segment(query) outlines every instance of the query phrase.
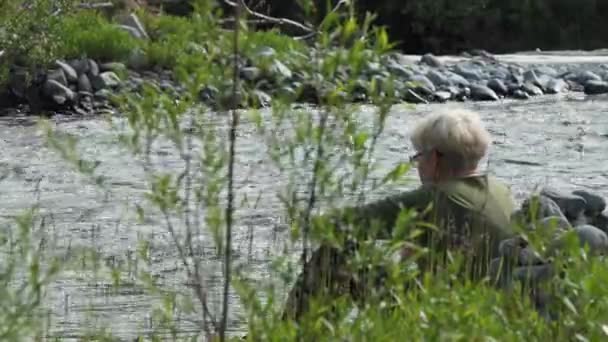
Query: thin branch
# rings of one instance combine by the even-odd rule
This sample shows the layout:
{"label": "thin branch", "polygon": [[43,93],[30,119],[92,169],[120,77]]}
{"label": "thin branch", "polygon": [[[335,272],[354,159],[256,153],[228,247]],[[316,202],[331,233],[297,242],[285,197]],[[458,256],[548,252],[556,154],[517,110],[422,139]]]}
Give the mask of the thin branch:
{"label": "thin branch", "polygon": [[87,9],[94,9],[109,8],[114,7],[114,4],[110,2],[105,2],[103,3],[82,3],[78,4],[79,9],[80,8]]}
{"label": "thin branch", "polygon": [[308,33],[315,32],[314,29],[296,21],[285,18],[279,18],[268,16],[258,12],[254,11],[247,6],[243,0],[235,0],[238,2],[234,2],[230,0],[224,0],[225,3],[230,6],[235,8],[235,9],[240,7],[245,10],[246,13],[252,16],[265,21],[269,23],[281,25],[288,25],[296,27]]}
{"label": "thin branch", "polygon": [[[317,200],[316,195],[316,191],[319,173],[320,171],[321,163],[325,158],[323,144],[323,139],[329,114],[326,110],[322,112],[319,124],[319,139],[316,148],[316,154],[313,169],[313,173],[311,181],[309,185],[310,193],[304,218],[303,227],[303,238],[302,261],[305,266],[307,261],[309,231],[309,227],[312,211]],[[305,296],[299,296],[299,300],[297,304],[297,308],[296,312],[299,312],[303,307]],[[308,267],[304,266],[302,273],[302,279],[307,279],[307,275]]]}
{"label": "thin branch", "polygon": [[[194,251],[192,240],[193,231],[190,206],[191,198],[192,179],[191,170],[191,163],[193,147],[192,140],[192,134],[188,133],[186,140],[186,151],[182,151],[182,158],[185,163],[185,180],[184,189],[185,193],[184,198],[185,207],[184,210],[186,230],[186,246],[193,260],[194,273],[193,277],[195,278],[196,294],[203,310],[203,330],[208,333],[207,318],[209,310],[207,308],[207,297],[203,287],[200,265],[200,261]],[[190,115],[190,126],[194,127],[194,121],[193,114]],[[217,323],[214,318],[210,316],[213,321],[213,325],[217,328]]]}
{"label": "thin branch", "polygon": [[[321,27],[325,22],[330,14],[337,12],[342,6],[343,5],[347,4],[351,0],[340,0],[334,7],[322,20],[318,27]],[[309,39],[313,37],[320,32],[317,28],[317,30],[313,30],[309,33],[303,36],[298,37],[294,37],[295,40],[305,40]]]}
{"label": "thin branch", "polygon": [[[190,279],[194,278],[191,268],[182,245],[179,241],[175,230],[171,221],[168,213],[165,209],[161,209],[161,213],[163,214],[167,227],[175,245],[178,251],[180,259],[186,270],[187,274]],[[204,313],[210,317],[213,325],[217,330],[217,324],[207,305],[206,295],[202,289],[202,285],[198,279],[196,279],[195,284],[197,288],[196,294],[201,304]]]}
{"label": "thin branch", "polygon": [[225,242],[224,277],[223,301],[222,318],[220,329],[220,341],[225,342],[225,337],[229,308],[228,302],[229,298],[229,291],[231,279],[231,253],[232,231],[234,208],[234,172],[235,156],[236,134],[239,122],[239,115],[237,110],[238,104],[237,98],[239,77],[239,40],[241,12],[242,6],[246,8],[242,1],[236,5],[234,13],[235,23],[233,39],[233,44],[234,60],[232,98],[232,121],[230,127],[228,164],[228,186],[227,193],[226,222]]}

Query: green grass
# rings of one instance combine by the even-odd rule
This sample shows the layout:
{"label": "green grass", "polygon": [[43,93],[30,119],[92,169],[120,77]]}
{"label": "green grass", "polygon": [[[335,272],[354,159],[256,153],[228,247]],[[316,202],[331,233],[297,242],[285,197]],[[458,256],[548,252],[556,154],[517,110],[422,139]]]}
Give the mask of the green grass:
{"label": "green grass", "polygon": [[76,15],[65,17],[58,29],[57,34],[61,42],[60,55],[65,58],[70,58],[85,57],[104,62],[113,61],[125,61],[133,50],[141,44],[137,39],[133,37],[126,31],[118,27],[100,15],[93,12],[80,12]]}

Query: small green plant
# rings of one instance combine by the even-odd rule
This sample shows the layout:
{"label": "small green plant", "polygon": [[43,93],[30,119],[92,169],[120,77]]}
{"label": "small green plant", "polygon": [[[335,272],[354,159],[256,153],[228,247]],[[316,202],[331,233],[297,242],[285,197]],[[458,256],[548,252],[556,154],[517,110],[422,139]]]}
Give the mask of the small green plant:
{"label": "small green plant", "polygon": [[92,11],[80,11],[64,17],[60,25],[57,30],[56,35],[60,41],[60,47],[59,55],[64,58],[77,58],[84,57],[103,62],[116,61],[126,61],[129,57],[135,48],[141,43],[128,32],[120,28],[115,24],[109,21],[102,15]]}

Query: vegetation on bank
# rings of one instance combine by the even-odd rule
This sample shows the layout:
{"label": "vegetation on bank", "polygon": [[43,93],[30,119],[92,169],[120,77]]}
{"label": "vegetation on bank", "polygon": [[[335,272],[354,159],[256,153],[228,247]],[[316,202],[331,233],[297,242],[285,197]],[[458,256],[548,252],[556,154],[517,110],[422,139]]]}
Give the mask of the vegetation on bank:
{"label": "vegetation on bank", "polygon": [[[360,123],[350,102],[373,63],[380,63],[390,52],[392,46],[384,29],[372,25],[371,17],[364,21],[356,20],[354,7],[347,6],[327,15],[312,42],[304,44],[273,32],[251,32],[240,14],[238,31],[219,19],[215,2],[200,0],[198,10],[188,19],[139,12],[151,40],[134,39],[103,16],[90,11],[66,12],[46,21],[40,16],[31,20],[48,23],[44,35],[29,35],[19,27],[10,28],[23,39],[36,40],[44,54],[30,56],[21,63],[36,68],[56,58],[90,58],[128,62],[135,48],[143,50],[149,64],[172,69],[185,88],[177,102],[172,94],[146,83],[142,92],[122,94],[116,98],[128,126],[126,130],[116,127],[117,143],[139,162],[146,177],[146,204],[130,208],[143,220],[154,213],[163,218],[171,250],[175,250],[188,292],[161,283],[153,267],[154,242],[142,236],[133,259],[104,264],[105,256],[93,249],[56,256],[48,238],[37,238],[32,211],[8,224],[0,236],[0,249],[13,258],[1,260],[4,302],[9,306],[0,317],[0,326],[14,328],[2,334],[3,339],[16,341],[44,335],[45,315],[29,314],[43,308],[45,291],[59,271],[48,256],[62,257],[63,267],[78,270],[80,274],[95,274],[116,287],[125,284],[162,300],[150,308],[152,327],[140,337],[156,341],[169,335],[176,339],[226,336],[226,318],[232,314],[226,289],[235,289],[244,308],[248,341],[311,340],[411,340],[600,340],[608,336],[608,290],[605,285],[608,278],[605,262],[571,239],[560,254],[552,255],[544,245],[550,238],[547,230],[524,231],[527,240],[559,270],[543,284],[515,284],[506,290],[457,278],[452,271],[464,260],[457,254],[435,274],[420,275],[418,271],[393,261],[392,255],[420,230],[430,228],[406,211],[400,218],[396,236],[381,247],[366,243],[350,267],[368,272],[371,280],[381,278],[381,287],[369,286],[363,302],[356,302],[347,295],[317,297],[311,311],[299,322],[280,320],[285,288],[291,285],[302,263],[296,260],[321,240],[342,248],[345,238],[329,223],[315,218],[320,206],[326,211],[341,205],[342,198],[364,202],[369,193],[401,181],[411,165],[395,161],[392,171],[381,172],[374,156],[395,99],[392,75],[377,75],[363,85],[374,108],[371,124]],[[246,261],[232,253],[235,208],[247,209],[252,199],[243,199],[233,183],[236,151],[242,120],[254,124],[268,154],[268,160],[285,181],[277,194],[283,205],[281,212],[288,222],[283,251],[274,256],[269,277],[252,280]],[[242,62],[245,58],[261,72],[271,72],[288,77],[298,71],[299,86],[272,93],[272,106],[267,112],[235,110],[240,98],[254,96],[259,89],[278,88],[273,84],[259,84]],[[97,164],[80,156],[78,139],[46,125],[49,145],[72,166],[107,191],[104,175],[98,173]],[[209,305],[207,260],[203,260],[200,243],[203,238],[212,240],[226,285],[219,300],[224,306],[214,311]],[[534,309],[527,294],[530,286],[555,296],[549,311],[557,317],[549,320]],[[311,89],[322,89],[315,109],[293,107],[295,100]],[[213,88],[226,96],[213,110],[200,101],[201,93]],[[180,157],[182,165],[167,171],[158,160],[167,154]],[[200,333],[180,332],[180,318],[198,324]],[[112,329],[90,335],[90,339],[112,340]],[[225,112],[230,120],[228,131],[215,123]],[[19,55],[10,49],[7,60],[14,64]],[[171,146],[155,154],[157,141]],[[41,269],[48,270],[52,277],[41,277]],[[354,236],[358,230],[372,227],[352,227]],[[52,42],[53,49],[42,49]]]}
{"label": "vegetation on bank", "polygon": [[[530,51],[539,48],[543,50],[594,49],[605,48],[605,37],[608,32],[608,26],[604,19],[608,13],[608,2],[593,0],[540,0],[536,1],[520,0],[464,0],[460,1],[442,0],[358,0],[357,4],[361,13],[368,11],[376,13],[378,17],[377,24],[385,25],[392,40],[398,43],[399,47],[410,53],[456,54],[475,49],[484,49],[493,53],[506,53],[518,51]],[[307,17],[307,11],[296,1],[268,0],[262,11],[275,16],[301,20]],[[326,0],[315,0],[315,19],[320,21],[327,11]],[[330,0],[334,5],[339,0]]]}

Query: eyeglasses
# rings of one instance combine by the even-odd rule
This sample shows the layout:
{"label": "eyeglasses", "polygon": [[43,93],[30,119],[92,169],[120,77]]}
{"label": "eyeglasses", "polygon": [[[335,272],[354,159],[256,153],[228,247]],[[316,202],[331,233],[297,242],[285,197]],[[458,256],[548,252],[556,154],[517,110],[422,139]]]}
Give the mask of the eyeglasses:
{"label": "eyeglasses", "polygon": [[416,162],[422,155],[423,153],[421,152],[419,152],[409,157],[409,162],[412,163]]}
{"label": "eyeglasses", "polygon": [[410,164],[411,163],[417,162],[419,158],[423,155],[431,152],[434,151],[435,151],[438,157],[443,156],[443,153],[436,150],[430,149],[432,150],[429,150],[418,152],[415,154],[409,157]]}

